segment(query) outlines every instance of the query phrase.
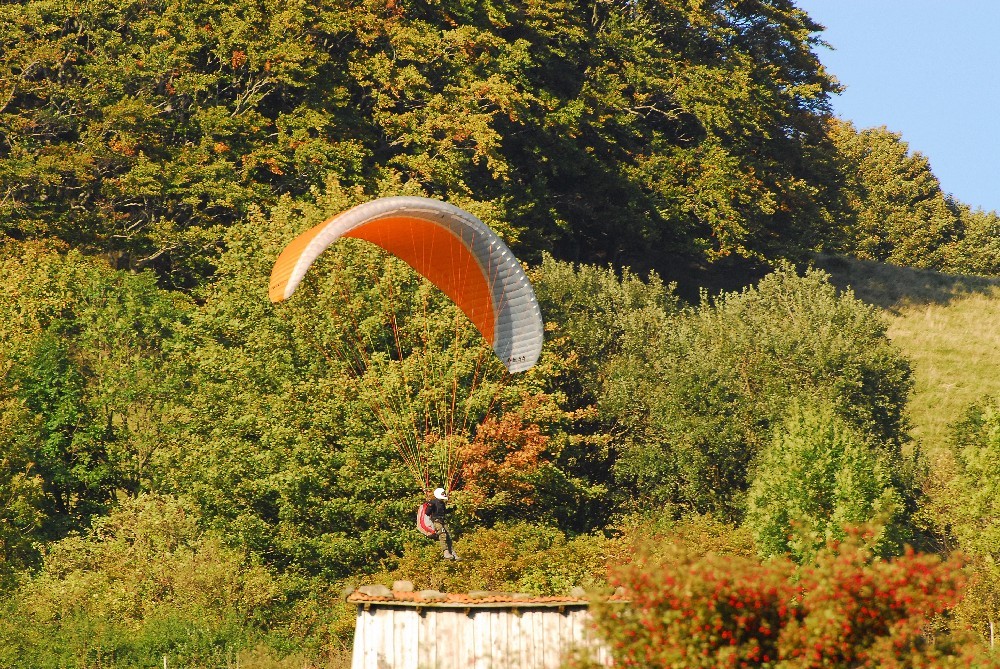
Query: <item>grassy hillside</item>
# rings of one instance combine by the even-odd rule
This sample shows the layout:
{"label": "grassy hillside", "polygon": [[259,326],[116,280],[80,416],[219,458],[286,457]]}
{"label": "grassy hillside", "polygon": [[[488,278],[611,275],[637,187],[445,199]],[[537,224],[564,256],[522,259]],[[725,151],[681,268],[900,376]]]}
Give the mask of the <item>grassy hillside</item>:
{"label": "grassy hillside", "polygon": [[859,298],[884,309],[890,321],[889,335],[904,351],[913,363],[916,385],[911,405],[913,433],[929,452],[935,450],[944,443],[948,424],[955,420],[969,404],[987,394],[1000,396],[1000,279],[950,275],[930,271],[916,270],[869,262],[823,257],[816,264],[831,274],[832,280],[840,288],[851,287]]}

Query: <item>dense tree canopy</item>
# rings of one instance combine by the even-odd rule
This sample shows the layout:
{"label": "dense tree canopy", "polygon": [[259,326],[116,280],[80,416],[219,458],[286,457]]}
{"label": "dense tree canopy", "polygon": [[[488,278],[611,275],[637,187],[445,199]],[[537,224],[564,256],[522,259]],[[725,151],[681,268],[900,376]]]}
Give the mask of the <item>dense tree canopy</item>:
{"label": "dense tree canopy", "polygon": [[833,225],[830,150],[822,122],[833,86],[812,51],[817,26],[788,0],[688,2],[471,4],[234,2],[205,4],[42,0],[0,8],[0,41],[4,54],[0,118],[0,212],[4,232],[17,238],[56,236],[132,268],[155,267],[169,286],[201,282],[221,242],[221,230],[245,217],[251,205],[271,206],[282,193],[302,198],[332,178],[377,194],[411,192],[464,201],[532,256],[545,247],[581,259],[603,258],[657,265],[668,252],[751,253],[808,246]]}

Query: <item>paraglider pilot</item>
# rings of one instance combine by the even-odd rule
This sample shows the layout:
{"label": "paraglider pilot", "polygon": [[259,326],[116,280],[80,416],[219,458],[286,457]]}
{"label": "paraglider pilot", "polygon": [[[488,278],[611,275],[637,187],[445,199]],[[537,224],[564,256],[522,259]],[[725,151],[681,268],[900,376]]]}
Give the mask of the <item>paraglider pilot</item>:
{"label": "paraglider pilot", "polygon": [[445,521],[445,516],[448,512],[446,504],[448,497],[444,489],[439,487],[433,491],[433,496],[429,501],[428,515],[434,527],[439,544],[442,550],[443,558],[447,560],[458,560],[457,556],[454,552],[452,546],[452,540]]}

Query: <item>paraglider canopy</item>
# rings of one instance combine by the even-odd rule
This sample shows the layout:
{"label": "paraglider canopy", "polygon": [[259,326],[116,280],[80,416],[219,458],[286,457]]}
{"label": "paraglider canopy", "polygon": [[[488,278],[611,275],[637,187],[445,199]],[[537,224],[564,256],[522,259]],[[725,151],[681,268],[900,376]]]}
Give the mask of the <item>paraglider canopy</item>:
{"label": "paraglider canopy", "polygon": [[479,219],[458,207],[433,199],[418,197],[387,197],[364,203],[331,218],[298,236],[281,253],[271,273],[269,296],[272,302],[280,302],[293,294],[310,266],[325,249],[342,237],[360,238],[375,244],[401,259],[439,288],[465,313],[510,372],[524,371],[534,366],[540,355],[543,336],[540,310],[532,288],[521,266],[503,241]]}
{"label": "paraglider canopy", "polygon": [[331,362],[331,352],[348,373],[357,398],[367,404],[426,495],[432,488],[431,481],[442,482],[441,494],[453,488],[477,424],[486,419],[497,404],[510,373],[531,369],[540,356],[543,329],[539,306],[524,270],[503,241],[479,219],[454,205],[422,197],[387,197],[364,203],[332,217],[299,235],[284,248],[271,271],[269,295],[272,302],[284,302],[296,291],[313,262],[343,236],[366,241],[358,244],[344,243],[330,250],[332,266],[320,282],[330,299],[317,304],[330,304],[335,331],[312,339],[311,324],[298,321],[311,312],[309,300],[276,311],[309,332],[311,342]]}

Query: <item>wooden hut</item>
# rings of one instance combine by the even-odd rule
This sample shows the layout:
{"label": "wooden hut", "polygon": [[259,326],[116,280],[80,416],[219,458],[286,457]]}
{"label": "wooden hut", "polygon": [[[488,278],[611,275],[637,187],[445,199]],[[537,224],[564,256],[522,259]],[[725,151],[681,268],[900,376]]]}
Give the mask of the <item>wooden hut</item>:
{"label": "wooden hut", "polygon": [[540,597],[519,593],[473,592],[464,594],[444,593],[434,590],[414,591],[410,582],[397,582],[391,590],[383,585],[363,586],[348,595],[347,601],[358,605],[351,669],[557,669],[570,653],[584,653],[607,667],[611,664],[609,652],[595,635],[588,610],[588,600],[581,591],[565,597]]}

